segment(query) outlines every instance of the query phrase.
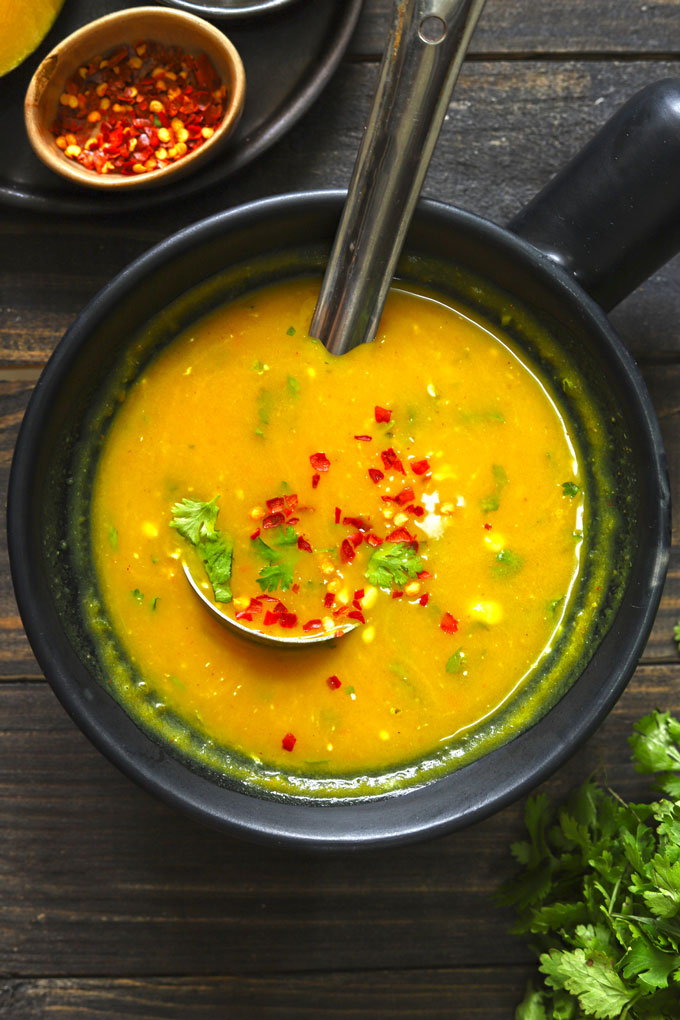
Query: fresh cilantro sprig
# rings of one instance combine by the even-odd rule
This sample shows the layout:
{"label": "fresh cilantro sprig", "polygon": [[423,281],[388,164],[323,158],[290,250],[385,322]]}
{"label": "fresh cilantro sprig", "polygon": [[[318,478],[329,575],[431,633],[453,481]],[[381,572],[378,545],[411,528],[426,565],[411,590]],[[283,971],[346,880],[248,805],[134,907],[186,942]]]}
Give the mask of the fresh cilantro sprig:
{"label": "fresh cilantro sprig", "polygon": [[[290,555],[286,557],[273,549],[258,536],[253,541],[252,546],[255,552],[268,564],[260,570],[257,581],[263,593],[276,591],[280,587],[282,591],[286,591],[292,587],[293,581],[293,565]],[[280,536],[276,541],[279,546],[291,546],[293,542],[285,529],[280,528]],[[297,541],[294,530],[289,527],[288,532],[293,532],[293,540]]]}
{"label": "fresh cilantro sprig", "polygon": [[371,584],[381,588],[400,588],[410,580],[415,579],[419,573],[425,569],[422,560],[417,554],[413,544],[405,542],[385,542],[374,550],[366,566],[365,576]]}
{"label": "fresh cilantro sprig", "polygon": [[673,636],[674,634],[674,639],[678,647],[678,651],[680,652],[680,621],[674,627]]}
{"label": "fresh cilantro sprig", "polygon": [[170,523],[195,549],[203,564],[213,589],[215,600],[219,602],[228,603],[232,601],[231,581],[233,546],[233,539],[215,527],[219,510],[216,497],[208,503],[185,498],[172,506],[173,517]]}
{"label": "fresh cilantro sprig", "polygon": [[499,900],[514,907],[518,916],[514,931],[530,937],[532,947],[537,953],[544,984],[538,988],[530,986],[515,1015],[516,1020],[615,1020],[675,1020],[680,1014],[680,722],[668,713],[655,712],[638,721],[630,743],[638,772],[656,775],[656,787],[665,797],[650,804],[627,803],[592,779],[573,791],[564,803],[556,807],[543,793],[527,800],[525,818],[529,838],[510,848],[521,868],[517,876],[501,888]]}

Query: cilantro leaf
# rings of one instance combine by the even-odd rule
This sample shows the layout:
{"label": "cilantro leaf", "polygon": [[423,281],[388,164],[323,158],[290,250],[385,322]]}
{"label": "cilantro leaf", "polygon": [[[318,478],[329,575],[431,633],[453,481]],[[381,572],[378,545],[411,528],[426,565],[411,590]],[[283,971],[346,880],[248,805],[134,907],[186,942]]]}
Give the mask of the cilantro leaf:
{"label": "cilantro leaf", "polygon": [[562,483],[563,493],[566,496],[573,498],[577,495],[581,488],[576,484],[570,481]]}
{"label": "cilantro leaf", "polygon": [[273,562],[262,568],[258,576],[257,581],[263,592],[274,592],[279,586],[283,592],[287,590],[293,585],[293,570],[292,565],[281,562]]}
{"label": "cilantro leaf", "polygon": [[416,578],[418,574],[425,569],[422,559],[417,556],[413,543],[404,542],[385,542],[374,550],[367,564],[365,575],[368,581],[377,587],[386,588],[399,587]]}
{"label": "cilantro leaf", "polygon": [[219,510],[216,496],[212,501],[202,502],[186,498],[172,506],[173,517],[170,523],[195,549],[205,569],[213,589],[215,601],[227,603],[232,601],[232,594],[230,585],[232,566],[233,540],[215,527]]}

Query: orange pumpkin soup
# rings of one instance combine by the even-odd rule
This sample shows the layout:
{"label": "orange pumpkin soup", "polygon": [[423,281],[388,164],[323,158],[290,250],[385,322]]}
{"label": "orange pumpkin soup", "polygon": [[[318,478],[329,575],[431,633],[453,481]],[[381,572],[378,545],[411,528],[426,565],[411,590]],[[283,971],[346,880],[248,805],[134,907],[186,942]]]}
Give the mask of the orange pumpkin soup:
{"label": "orange pumpkin soup", "polygon": [[[319,284],[307,279],[264,288],[210,314],[157,355],[126,394],[109,430],[98,468],[92,510],[92,544],[102,600],[138,680],[158,713],[170,713],[203,738],[270,776],[286,774],[288,790],[314,791],[313,776],[344,778],[406,772],[490,718],[543,669],[575,588],[586,511],[579,457],[561,414],[544,384],[503,338],[430,295],[395,288],[390,294],[376,340],[336,359],[307,334]],[[287,635],[320,632],[351,621],[356,629],[327,646],[286,651],[257,646],[225,631],[197,601],[181,570],[185,557],[213,594],[223,609],[255,628]]]}

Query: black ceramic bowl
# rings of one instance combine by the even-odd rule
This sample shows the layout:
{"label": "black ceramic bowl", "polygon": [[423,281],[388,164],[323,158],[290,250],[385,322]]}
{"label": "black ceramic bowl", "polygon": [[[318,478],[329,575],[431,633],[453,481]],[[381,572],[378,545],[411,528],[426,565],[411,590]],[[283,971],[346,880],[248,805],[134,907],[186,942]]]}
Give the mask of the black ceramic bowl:
{"label": "black ceramic bowl", "polygon": [[[19,608],[36,657],[62,703],[95,745],[132,778],[173,805],[228,832],[250,838],[317,848],[356,847],[405,842],[463,827],[504,806],[551,774],[601,722],[629,680],[654,620],[667,565],[670,536],[668,483],[661,439],[649,398],[635,367],[601,310],[574,278],[612,302],[670,254],[662,244],[648,244],[642,253],[635,231],[621,230],[616,245],[602,244],[601,214],[608,218],[612,184],[601,175],[607,134],[596,142],[602,196],[584,206],[579,174],[594,177],[579,160],[514,222],[514,231],[541,235],[542,250],[516,234],[461,211],[427,201],[419,205],[398,271],[404,276],[463,296],[493,320],[496,304],[490,295],[504,294],[523,317],[549,331],[581,377],[609,430],[607,441],[619,497],[626,502],[626,564],[611,587],[617,610],[596,635],[579,675],[548,712],[508,742],[448,775],[401,793],[354,801],[263,798],[255,784],[234,782],[175,754],[170,744],[149,734],[124,711],[103,684],[96,650],[82,623],[78,600],[79,581],[70,541],[71,485],[75,463],[84,444],[87,413],[129,341],[150,319],[158,322],[161,343],[214,301],[242,288],[319,266],[329,249],[345,196],[328,192],[284,196],[250,204],[199,223],[166,240],[124,271],[89,304],[58,346],[35,389],[18,441],[10,479],[8,529],[12,572]],[[626,122],[654,111],[654,136],[665,155],[667,130],[677,139],[679,83],[664,83],[632,101],[620,115]],[[678,141],[674,151],[651,172],[659,178],[649,196],[674,188]],[[576,252],[585,230],[591,231],[593,243]],[[569,207],[568,231],[555,232]],[[606,129],[617,140],[616,121]]]}

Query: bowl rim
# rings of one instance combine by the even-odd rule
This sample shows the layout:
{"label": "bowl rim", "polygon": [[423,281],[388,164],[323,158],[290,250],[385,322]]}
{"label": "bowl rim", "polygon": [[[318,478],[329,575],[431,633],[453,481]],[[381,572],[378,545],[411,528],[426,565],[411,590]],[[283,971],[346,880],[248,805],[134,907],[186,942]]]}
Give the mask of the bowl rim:
{"label": "bowl rim", "polygon": [[183,253],[235,230],[252,230],[276,217],[340,215],[345,196],[344,191],[316,191],[265,198],[206,218],[165,239],[125,268],[91,300],[60,342],[37,383],[21,426],[10,473],[7,520],[10,564],[19,609],[34,653],[60,701],[92,742],[127,775],[161,799],[202,822],[247,839],[314,850],[360,849],[414,842],[466,827],[509,805],[551,775],[598,727],[628,683],[652,626],[661,596],[670,550],[670,492],[663,441],[650,397],[634,362],[598,305],[582,291],[575,279],[532,245],[486,219],[438,202],[420,200],[413,222],[434,222],[500,248],[540,277],[566,303],[591,322],[624,384],[644,440],[653,487],[644,497],[651,516],[650,541],[632,598],[603,639],[596,653],[617,663],[604,677],[596,677],[593,660],[558,702],[537,723],[475,761],[425,785],[363,801],[303,801],[266,799],[226,787],[172,756],[141,729],[96,681],[82,687],[73,676],[63,641],[50,630],[50,618],[57,616],[47,593],[37,593],[29,579],[34,559],[27,515],[45,420],[71,365],[95,324],[144,279],[168,266]]}
{"label": "bowl rim", "polygon": [[[139,190],[169,183],[193,171],[215,156],[236,128],[244,108],[246,92],[246,73],[240,54],[231,40],[220,30],[198,15],[179,9],[146,5],[128,8],[102,16],[82,26],[60,40],[43,59],[31,77],[24,99],[24,124],[30,144],[37,157],[50,169],[66,180],[90,188],[107,192]],[[214,64],[216,53],[221,55],[220,66],[215,68],[222,80],[228,73],[230,90],[228,104],[221,122],[210,139],[169,166],[139,176],[119,174],[98,174],[65,157],[54,142],[46,122],[45,97],[54,76],[65,81],[76,69],[81,60],[71,60],[70,54],[93,40],[92,54],[134,41],[129,34],[140,17],[155,19],[178,29],[177,45],[185,49],[180,31],[189,29],[203,39],[210,58]],[[110,40],[99,46],[94,43],[104,34],[110,32]]]}

